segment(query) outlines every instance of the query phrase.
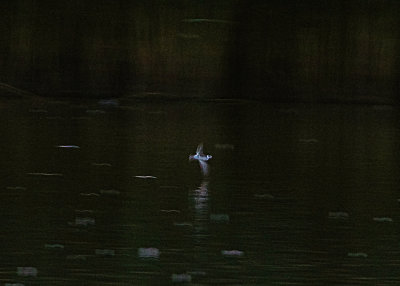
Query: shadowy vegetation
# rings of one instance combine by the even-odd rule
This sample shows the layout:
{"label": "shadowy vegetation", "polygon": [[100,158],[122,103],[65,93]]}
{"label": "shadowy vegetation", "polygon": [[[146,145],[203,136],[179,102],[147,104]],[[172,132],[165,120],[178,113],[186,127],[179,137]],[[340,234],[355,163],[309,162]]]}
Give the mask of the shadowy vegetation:
{"label": "shadowy vegetation", "polygon": [[181,96],[240,98],[255,98],[278,101],[338,101],[391,103],[397,101],[399,90],[400,35],[399,24],[400,2],[387,0],[261,1],[226,0],[208,1],[183,0],[119,1],[49,1],[17,0],[1,2],[0,28],[3,39],[0,44],[0,82],[43,95],[56,96],[61,95],[99,97],[144,94],[170,94]]}

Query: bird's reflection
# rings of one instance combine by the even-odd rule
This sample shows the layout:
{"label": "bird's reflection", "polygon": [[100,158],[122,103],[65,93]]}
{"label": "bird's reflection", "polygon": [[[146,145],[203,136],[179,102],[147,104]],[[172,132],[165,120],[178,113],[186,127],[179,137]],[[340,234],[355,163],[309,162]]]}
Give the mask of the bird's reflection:
{"label": "bird's reflection", "polygon": [[208,187],[209,183],[208,180],[203,180],[200,186],[196,189],[191,192],[191,196],[193,200],[194,217],[194,221],[195,229],[201,230],[206,228],[206,223],[205,223],[208,219],[208,208],[209,210],[208,201],[209,200]]}
{"label": "bird's reflection", "polygon": [[194,271],[203,273],[204,268],[206,268],[209,260],[208,254],[209,252],[207,248],[208,243],[207,239],[209,236],[209,231],[208,227],[209,221],[209,184],[208,180],[204,179],[199,187],[190,191],[189,193],[189,197],[193,214],[193,231],[192,236],[194,245],[195,269],[191,269]]}

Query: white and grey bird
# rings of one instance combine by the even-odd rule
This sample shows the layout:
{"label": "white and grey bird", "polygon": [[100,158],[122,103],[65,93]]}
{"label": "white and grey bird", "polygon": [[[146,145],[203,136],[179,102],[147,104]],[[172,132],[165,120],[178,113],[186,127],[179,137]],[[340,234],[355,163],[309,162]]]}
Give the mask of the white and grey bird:
{"label": "white and grey bird", "polygon": [[200,143],[197,148],[196,153],[195,155],[190,155],[189,158],[190,161],[196,160],[199,162],[200,166],[202,172],[204,176],[208,175],[209,171],[208,165],[207,161],[211,159],[213,157],[210,155],[205,155],[203,152],[203,145],[204,144]]}

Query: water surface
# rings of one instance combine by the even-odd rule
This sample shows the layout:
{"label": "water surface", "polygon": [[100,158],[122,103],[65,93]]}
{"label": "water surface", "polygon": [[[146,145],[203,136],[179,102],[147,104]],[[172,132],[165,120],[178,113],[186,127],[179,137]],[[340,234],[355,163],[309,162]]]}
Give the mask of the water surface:
{"label": "water surface", "polygon": [[[2,230],[0,236],[0,285],[19,283],[26,285],[167,285],[181,282],[196,285],[396,285],[400,284],[399,203],[400,135],[398,109],[386,106],[294,105],[267,104],[251,102],[124,102],[110,104],[103,102],[45,102],[39,103],[7,101],[0,106],[0,176],[0,209]],[[204,179],[197,163],[187,161],[201,141],[206,152],[214,157],[210,161],[210,175]]]}

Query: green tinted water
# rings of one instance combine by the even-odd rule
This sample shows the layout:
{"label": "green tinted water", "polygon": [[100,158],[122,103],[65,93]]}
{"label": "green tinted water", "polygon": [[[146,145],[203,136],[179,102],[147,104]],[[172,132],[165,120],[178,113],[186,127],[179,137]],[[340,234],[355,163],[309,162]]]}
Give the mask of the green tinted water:
{"label": "green tinted water", "polygon": [[[396,285],[400,282],[399,205],[400,133],[396,108],[373,106],[301,105],[272,105],[248,102],[215,103],[163,102],[152,103],[123,101],[117,106],[104,106],[94,102],[76,103],[41,103],[39,107],[29,102],[8,101],[2,104],[0,118],[0,209],[2,230],[0,235],[0,284],[19,283],[26,285],[163,285],[190,280],[195,285]],[[210,165],[210,176],[203,178],[198,163],[187,161],[200,142],[204,143],[205,153],[213,155]],[[58,148],[62,145],[75,145],[70,148]]]}

